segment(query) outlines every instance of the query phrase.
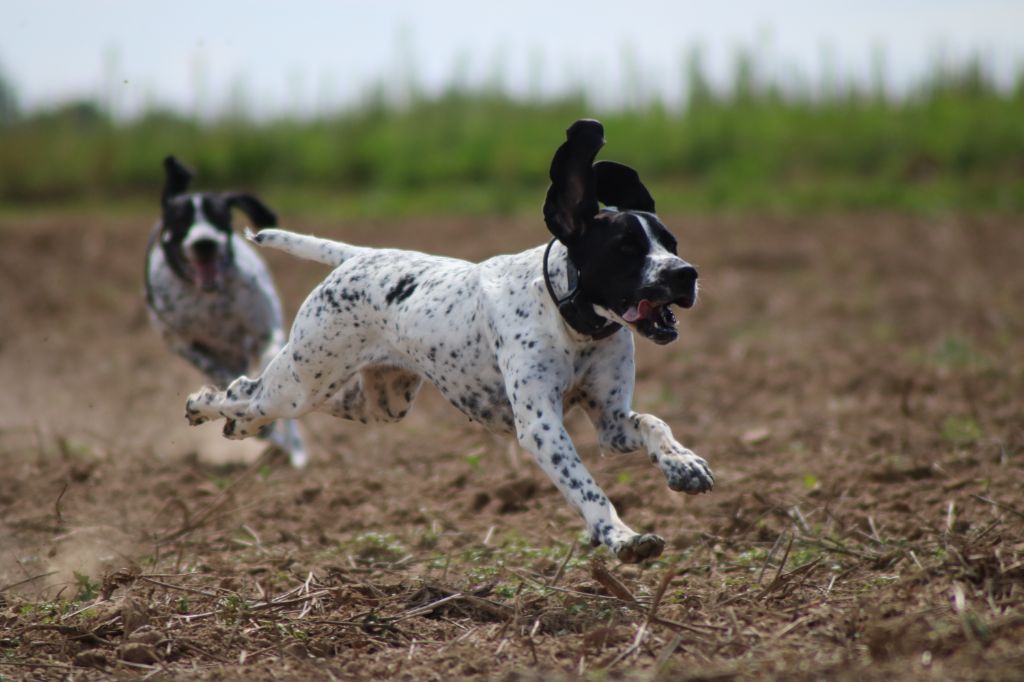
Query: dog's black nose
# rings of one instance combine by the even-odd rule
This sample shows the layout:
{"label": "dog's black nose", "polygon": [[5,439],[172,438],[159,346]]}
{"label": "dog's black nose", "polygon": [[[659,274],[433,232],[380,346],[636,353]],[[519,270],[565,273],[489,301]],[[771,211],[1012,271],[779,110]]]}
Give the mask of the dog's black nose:
{"label": "dog's black nose", "polygon": [[682,288],[691,287],[695,284],[698,278],[698,271],[691,265],[686,264],[672,269],[669,274],[669,277],[672,282]]}
{"label": "dog's black nose", "polygon": [[191,248],[196,257],[202,260],[210,260],[216,256],[219,246],[217,242],[211,239],[201,239],[193,243]]}

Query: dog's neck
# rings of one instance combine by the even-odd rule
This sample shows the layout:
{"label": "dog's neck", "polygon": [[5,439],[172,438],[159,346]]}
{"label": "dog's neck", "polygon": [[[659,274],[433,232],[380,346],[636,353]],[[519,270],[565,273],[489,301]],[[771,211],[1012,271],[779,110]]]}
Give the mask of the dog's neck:
{"label": "dog's neck", "polygon": [[554,289],[549,272],[548,265],[549,255],[557,239],[553,238],[545,249],[542,266],[544,279],[548,293],[563,319],[571,328],[580,334],[595,340],[606,338],[620,329],[621,325],[596,314],[593,303],[589,303],[580,298],[580,271],[566,251],[565,260],[567,283],[567,294],[559,299]]}

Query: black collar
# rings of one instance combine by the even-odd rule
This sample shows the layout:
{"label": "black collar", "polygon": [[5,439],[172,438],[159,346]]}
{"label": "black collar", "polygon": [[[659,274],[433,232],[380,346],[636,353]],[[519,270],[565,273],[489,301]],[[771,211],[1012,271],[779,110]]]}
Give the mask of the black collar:
{"label": "black collar", "polygon": [[548,260],[551,249],[557,239],[553,238],[549,243],[545,251],[543,261],[543,272],[545,284],[549,294],[566,323],[573,329],[579,333],[597,340],[606,338],[620,329],[621,325],[603,318],[594,312],[593,305],[578,300],[580,272],[578,268],[567,255],[566,259],[568,292],[563,298],[559,299],[554,290],[548,271]]}

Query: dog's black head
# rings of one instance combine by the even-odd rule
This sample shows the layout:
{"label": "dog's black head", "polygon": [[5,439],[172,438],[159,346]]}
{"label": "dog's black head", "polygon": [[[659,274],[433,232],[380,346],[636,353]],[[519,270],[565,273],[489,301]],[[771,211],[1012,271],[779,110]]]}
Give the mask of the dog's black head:
{"label": "dog's black head", "polygon": [[602,124],[592,120],[578,120],[567,130],[567,141],[555,152],[550,171],[551,182],[544,208],[546,224],[555,237],[567,247],[569,258],[580,272],[575,304],[589,307],[607,319],[629,325],[640,334],[660,344],[671,342],[677,337],[676,321],[669,305],[691,308],[697,301],[697,270],[678,256],[676,240],[655,214],[654,201],[634,170],[624,165],[609,161],[593,162],[604,141]]}
{"label": "dog's black head", "polygon": [[233,265],[231,213],[235,206],[245,212],[259,228],[275,226],[277,222],[275,214],[253,195],[237,192],[213,193],[187,193],[192,173],[172,155],[164,159],[165,181],[162,197],[162,224],[159,239],[167,261],[172,269],[178,276],[205,291],[216,290],[223,285],[225,275]]}

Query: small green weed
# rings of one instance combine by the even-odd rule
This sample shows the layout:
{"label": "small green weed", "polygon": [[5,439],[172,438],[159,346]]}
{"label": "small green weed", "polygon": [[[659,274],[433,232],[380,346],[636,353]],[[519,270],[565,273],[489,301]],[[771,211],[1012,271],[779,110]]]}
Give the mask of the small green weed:
{"label": "small green weed", "polygon": [[980,369],[987,365],[986,358],[974,348],[970,341],[959,336],[951,335],[943,338],[930,355],[931,362],[940,367],[957,370],[970,369]]}
{"label": "small green weed", "polygon": [[983,436],[982,429],[975,419],[969,416],[957,416],[951,415],[944,420],[942,426],[942,436],[947,440],[957,445],[966,445],[980,441]]}
{"label": "small green weed", "polygon": [[73,572],[77,589],[75,601],[88,601],[93,599],[100,593],[101,585],[85,573]]}
{"label": "small green weed", "polygon": [[357,536],[343,545],[352,552],[353,558],[364,563],[386,563],[394,561],[406,554],[405,548],[400,540],[391,533],[366,532]]}

